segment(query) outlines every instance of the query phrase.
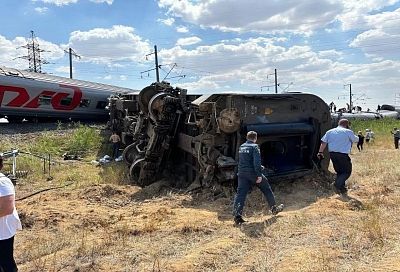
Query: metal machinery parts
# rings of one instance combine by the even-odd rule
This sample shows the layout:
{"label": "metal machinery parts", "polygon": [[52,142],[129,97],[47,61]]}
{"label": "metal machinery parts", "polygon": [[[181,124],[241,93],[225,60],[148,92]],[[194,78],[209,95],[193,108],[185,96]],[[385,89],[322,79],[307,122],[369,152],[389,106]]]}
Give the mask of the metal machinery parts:
{"label": "metal machinery parts", "polygon": [[[163,177],[168,177],[179,186],[187,186],[192,183],[204,186],[210,186],[231,184],[235,180],[239,145],[244,142],[247,131],[252,130],[257,131],[262,159],[270,179],[282,180],[310,174],[318,167],[316,155],[321,137],[331,126],[329,108],[324,101],[315,95],[299,93],[289,94],[227,94],[189,95],[186,90],[172,87],[168,82],[152,83],[138,93],[120,95],[110,101],[111,123],[115,124],[113,128],[121,135],[125,148],[123,154],[124,161],[128,164],[132,181],[141,186],[146,186]],[[328,164],[326,159],[321,165],[322,170],[327,170]]]}

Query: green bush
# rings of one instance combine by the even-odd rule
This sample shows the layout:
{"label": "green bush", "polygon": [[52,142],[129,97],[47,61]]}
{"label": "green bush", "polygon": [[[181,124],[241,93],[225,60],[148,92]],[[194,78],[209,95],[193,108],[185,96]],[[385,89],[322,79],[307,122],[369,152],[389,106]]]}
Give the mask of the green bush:
{"label": "green bush", "polygon": [[85,155],[91,151],[100,148],[102,142],[102,138],[97,130],[93,128],[86,126],[81,125],[69,136],[65,150],[68,152],[75,154]]}
{"label": "green bush", "polygon": [[80,156],[84,156],[93,151],[101,147],[102,138],[99,133],[99,131],[94,128],[78,124],[77,128],[76,128],[71,131],[64,134],[58,135],[52,133],[46,132],[35,138],[32,144],[28,146],[28,151],[38,154],[49,154],[59,156],[66,152],[72,154],[76,154]]}

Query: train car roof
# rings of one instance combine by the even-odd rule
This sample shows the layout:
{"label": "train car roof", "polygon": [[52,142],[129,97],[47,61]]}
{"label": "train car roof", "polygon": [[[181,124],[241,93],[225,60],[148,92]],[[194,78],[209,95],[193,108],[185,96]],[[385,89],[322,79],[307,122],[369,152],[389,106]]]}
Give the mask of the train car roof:
{"label": "train car roof", "polygon": [[6,76],[15,77],[34,80],[52,83],[71,85],[81,87],[92,89],[108,91],[115,92],[122,92],[124,93],[137,92],[137,90],[105,84],[67,78],[53,75],[38,73],[31,72],[0,66],[0,76],[2,75]]}

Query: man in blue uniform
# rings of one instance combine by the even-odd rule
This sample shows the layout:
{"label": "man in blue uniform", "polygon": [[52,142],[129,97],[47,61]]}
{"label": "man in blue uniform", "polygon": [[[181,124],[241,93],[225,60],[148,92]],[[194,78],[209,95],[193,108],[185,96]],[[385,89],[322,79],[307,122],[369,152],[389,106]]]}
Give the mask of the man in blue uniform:
{"label": "man in blue uniform", "polygon": [[283,204],[276,206],[275,198],[267,179],[262,173],[263,166],[261,164],[261,157],[259,148],[256,143],[257,139],[257,133],[253,131],[249,131],[247,134],[247,141],[239,147],[238,186],[234,202],[234,220],[235,224],[241,224],[245,222],[242,217],[242,213],[247,193],[254,184],[261,190],[265,197],[271,210],[272,214],[276,215],[283,210]]}
{"label": "man in blue uniform", "polygon": [[352,147],[352,143],[355,143],[359,141],[359,138],[349,128],[349,121],[346,119],[340,119],[337,127],[329,130],[326,133],[322,138],[320,148],[317,156],[321,159],[324,157],[323,154],[324,149],[328,146],[330,156],[334,169],[337,174],[336,179],[334,184],[335,192],[341,195],[347,196],[347,189],[345,183],[350,176],[352,171],[352,165],[351,160],[348,154],[350,153]]}

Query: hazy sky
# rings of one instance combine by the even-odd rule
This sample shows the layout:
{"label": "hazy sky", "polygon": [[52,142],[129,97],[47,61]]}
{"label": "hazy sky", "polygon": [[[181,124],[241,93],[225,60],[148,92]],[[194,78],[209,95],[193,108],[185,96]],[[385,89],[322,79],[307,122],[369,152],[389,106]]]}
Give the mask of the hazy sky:
{"label": "hazy sky", "polygon": [[187,88],[191,93],[242,92],[274,92],[274,87],[260,87],[274,85],[272,71],[278,70],[279,93],[286,90],[308,92],[319,95],[327,102],[334,101],[339,106],[344,106],[348,99],[348,87],[343,86],[351,83],[354,94],[355,105],[375,109],[377,104],[393,104],[397,93],[400,101],[400,87],[398,83],[400,76],[400,0],[240,0],[32,0],[0,0],[0,65],[22,69],[29,67],[27,61],[14,58],[28,54],[26,49],[20,47],[28,42],[30,31],[34,30],[41,48],[46,50],[41,56],[51,63],[43,66],[43,72],[68,77],[68,59],[63,50],[71,47],[82,59],[74,59],[74,78],[140,89],[155,81],[155,72],[140,72],[154,68],[154,55],[145,56],[154,51],[154,45],[158,46],[161,79],[167,78],[173,85]]}

